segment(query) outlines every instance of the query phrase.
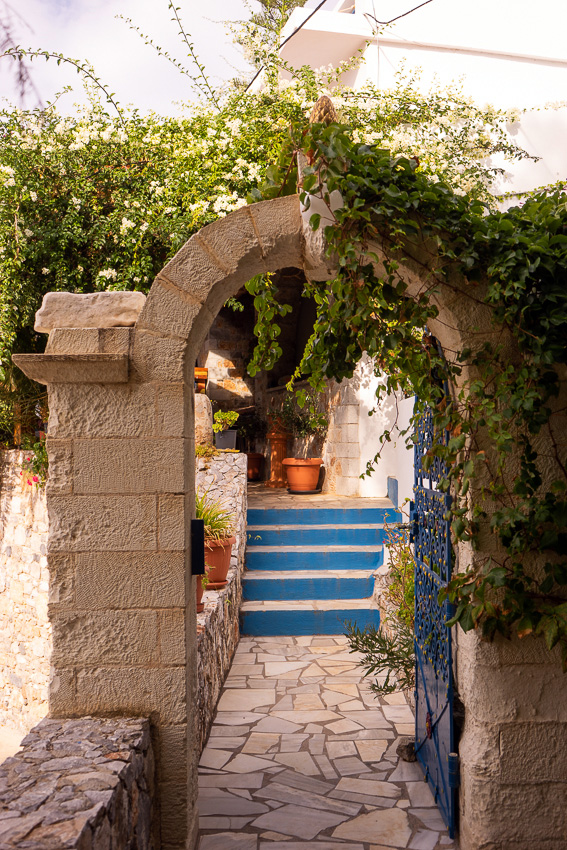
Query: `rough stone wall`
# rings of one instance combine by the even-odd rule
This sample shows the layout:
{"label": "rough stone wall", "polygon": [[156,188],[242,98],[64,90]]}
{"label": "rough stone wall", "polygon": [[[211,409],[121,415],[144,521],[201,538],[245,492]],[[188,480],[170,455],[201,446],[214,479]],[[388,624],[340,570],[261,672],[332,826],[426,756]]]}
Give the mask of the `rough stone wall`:
{"label": "rough stone wall", "polygon": [[197,615],[197,740],[201,751],[208,737],[221,689],[229,670],[239,637],[239,613],[242,596],[242,576],[246,539],[247,485],[247,458],[245,454],[222,452],[209,460],[199,459],[197,463],[196,488],[201,491],[207,489],[211,497],[221,499],[228,510],[235,514],[235,530],[236,542],[233,546],[227,586],[219,591],[205,591],[203,598],[205,605],[204,611]]}
{"label": "rough stone wall", "polygon": [[48,526],[45,492],[27,484],[20,474],[24,451],[2,451],[0,460],[0,723],[16,729],[24,734],[47,713],[47,695],[49,676],[49,660],[51,649],[51,627],[47,615],[48,595],[47,541]]}
{"label": "rough stone wall", "polygon": [[457,640],[456,652],[459,694],[465,706],[464,728],[459,747],[461,764],[460,813],[460,845],[463,850],[539,850],[567,850],[567,679],[561,668],[559,646],[549,653],[542,639],[529,637],[507,641],[497,636],[493,643],[482,642],[474,631],[465,634],[459,629],[455,629]]}
{"label": "rough stone wall", "polygon": [[234,514],[235,518],[234,522],[236,542],[233,546],[231,560],[231,568],[238,567],[242,570],[246,540],[247,484],[247,454],[228,451],[222,451],[210,459],[198,458],[196,463],[195,486],[200,493],[207,492],[210,499],[219,501],[223,504],[224,508]]}
{"label": "rough stone wall", "polygon": [[358,496],[360,488],[359,404],[356,392],[358,380],[356,374],[352,379],[342,381],[340,385],[332,381],[327,388],[329,416],[329,425],[323,455],[326,472],[324,491],[346,496]]}
{"label": "rough stone wall", "polygon": [[24,738],[22,750],[0,765],[0,846],[5,850],[24,847],[28,850],[59,850],[63,847],[80,850],[122,850],[128,848],[151,850],[155,847],[152,826],[152,799],[154,791],[154,761],[148,720],[137,718],[102,719],[87,717],[76,720],[43,720]]}
{"label": "rough stone wall", "polygon": [[251,356],[255,339],[251,333],[254,322],[254,312],[250,297],[246,294],[238,298],[246,305],[243,312],[234,311],[229,308],[222,308],[211,327],[206,341],[198,358],[199,364],[208,368],[207,396],[222,410],[237,409],[254,403],[254,378],[248,375],[246,367]]}

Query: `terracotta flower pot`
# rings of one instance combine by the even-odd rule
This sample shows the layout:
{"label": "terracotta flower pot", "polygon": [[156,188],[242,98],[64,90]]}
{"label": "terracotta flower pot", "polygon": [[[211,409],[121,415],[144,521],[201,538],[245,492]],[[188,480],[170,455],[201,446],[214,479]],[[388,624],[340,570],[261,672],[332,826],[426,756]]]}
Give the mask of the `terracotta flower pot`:
{"label": "terracotta flower pot", "polygon": [[264,458],[263,454],[256,452],[248,452],[247,455],[248,460],[247,471],[247,476],[248,480],[255,481],[260,479]]}
{"label": "terracotta flower pot", "polygon": [[285,479],[283,463],[287,449],[288,433],[281,426],[278,420],[270,421],[270,430],[267,435],[267,439],[269,443],[270,463],[270,477],[266,486],[272,488],[281,488],[285,487]]}
{"label": "terracotta flower pot", "polygon": [[196,367],[194,370],[194,378],[196,385],[196,393],[205,393],[208,375],[208,368],[200,367]]}
{"label": "terracotta flower pot", "polygon": [[208,573],[209,582],[206,589],[219,589],[223,587],[227,584],[227,575],[230,567],[230,563],[232,546],[236,541],[235,536],[218,540],[205,539],[205,562]]}
{"label": "terracotta flower pot", "polygon": [[318,482],[320,469],[323,462],[320,458],[315,459],[289,458],[284,458],[283,464],[286,474],[290,491],[298,493],[316,491]]}

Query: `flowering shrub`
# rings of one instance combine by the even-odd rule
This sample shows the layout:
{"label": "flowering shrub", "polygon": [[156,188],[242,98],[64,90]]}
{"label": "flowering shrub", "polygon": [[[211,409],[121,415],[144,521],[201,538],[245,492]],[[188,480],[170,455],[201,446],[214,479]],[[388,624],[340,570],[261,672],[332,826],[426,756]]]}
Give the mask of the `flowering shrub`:
{"label": "flowering shrub", "polygon": [[28,443],[24,445],[24,457],[22,461],[22,469],[20,473],[25,486],[34,486],[38,489],[45,487],[48,471],[48,457],[45,442],[45,438],[31,445]]}
{"label": "flowering shrub", "polygon": [[[264,88],[258,93],[235,88],[196,105],[188,105],[184,116],[176,118],[120,112],[111,115],[103,105],[95,101],[72,116],[61,116],[53,105],[43,112],[5,109],[0,112],[0,369],[10,376],[4,386],[21,385],[23,377],[10,367],[12,352],[42,350],[45,338],[32,332],[34,315],[47,291],[148,290],[156,273],[193,233],[206,224],[244,205],[248,196],[259,200],[258,187],[267,171],[268,180],[291,125],[305,125],[313,103],[335,83],[352,62],[337,69],[303,69],[288,80],[279,80],[279,66],[273,54],[265,55]],[[454,88],[423,95],[418,92],[415,78],[399,78],[396,89],[382,92],[372,88],[357,93],[340,85],[332,90],[333,101],[342,119],[349,123],[356,138],[420,157],[419,168],[430,175],[441,174],[458,191],[468,191],[487,200],[490,186],[498,170],[491,167],[487,158],[498,151],[514,158],[524,156],[505,135],[505,124],[512,116],[474,106]],[[296,191],[296,171],[292,164],[284,191]],[[0,427],[9,428],[5,414],[0,413]],[[110,98],[109,110],[117,106]]]}

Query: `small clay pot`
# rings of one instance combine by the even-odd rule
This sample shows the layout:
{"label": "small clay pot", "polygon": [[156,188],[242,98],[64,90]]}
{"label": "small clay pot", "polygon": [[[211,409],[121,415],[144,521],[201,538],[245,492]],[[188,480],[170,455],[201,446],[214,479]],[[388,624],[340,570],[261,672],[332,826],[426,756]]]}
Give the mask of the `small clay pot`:
{"label": "small clay pot", "polygon": [[311,458],[307,459],[297,458],[284,458],[283,463],[287,478],[289,490],[295,493],[310,492],[316,491],[319,478],[320,468],[323,462],[320,458]]}
{"label": "small clay pot", "polygon": [[209,582],[206,589],[219,589],[223,587],[227,584],[227,575],[230,567],[231,553],[232,547],[236,540],[235,536],[218,540],[205,539],[205,562],[208,573]]}
{"label": "small clay pot", "polygon": [[259,480],[261,476],[264,458],[263,454],[256,452],[248,452],[247,455],[248,460],[247,471],[247,476],[248,480],[253,481]]}
{"label": "small clay pot", "polygon": [[208,375],[208,368],[200,367],[196,367],[194,371],[194,378],[196,385],[196,393],[206,393],[206,386]]}

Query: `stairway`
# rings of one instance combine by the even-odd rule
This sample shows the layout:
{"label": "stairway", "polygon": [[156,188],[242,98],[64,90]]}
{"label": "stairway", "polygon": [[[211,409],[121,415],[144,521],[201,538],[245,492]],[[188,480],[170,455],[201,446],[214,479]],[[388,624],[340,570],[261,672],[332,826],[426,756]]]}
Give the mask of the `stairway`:
{"label": "stairway", "polygon": [[379,612],[372,599],[375,572],[383,563],[384,515],[391,522],[400,521],[399,513],[388,499],[344,499],[344,507],[325,507],[325,502],[309,502],[303,507],[260,507],[251,507],[248,511],[246,570],[243,577],[243,604],[241,610],[241,633],[245,635],[290,635],[339,634],[345,632],[344,621],[354,622],[361,628],[379,625]]}

